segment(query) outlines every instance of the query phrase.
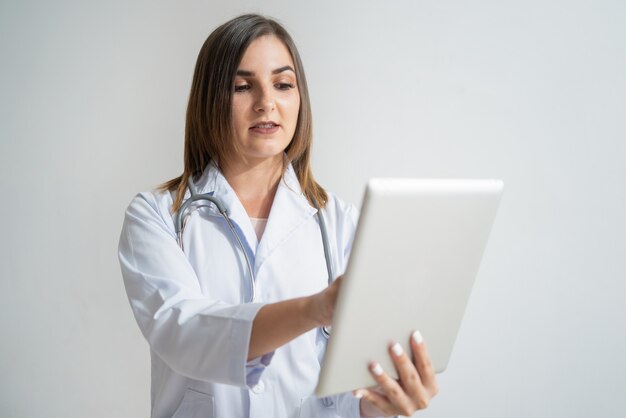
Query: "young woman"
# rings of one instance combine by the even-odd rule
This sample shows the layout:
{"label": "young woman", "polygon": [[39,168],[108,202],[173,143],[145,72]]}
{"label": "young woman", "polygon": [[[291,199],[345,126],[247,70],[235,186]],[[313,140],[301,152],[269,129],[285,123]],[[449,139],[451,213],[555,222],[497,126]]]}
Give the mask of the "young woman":
{"label": "young woman", "polygon": [[[160,190],[138,194],[128,207],[120,240],[119,256],[127,293],[137,321],[152,350],[152,417],[346,417],[408,415],[426,406],[438,388],[424,343],[417,332],[411,339],[412,353],[403,353],[399,344],[390,344],[389,351],[400,377],[396,382],[376,363],[367,365],[380,388],[319,399],[313,395],[327,339],[320,327],[330,324],[341,278],[328,285],[328,271],[344,272],[357,220],[356,210],[322,188],[312,177],[310,162],[312,131],[310,103],[302,63],[291,37],[278,22],[256,15],[243,15],[222,25],[209,36],[198,55],[187,112],[183,175],[164,184]],[[219,201],[193,200],[203,194]],[[321,230],[326,230],[327,240],[324,244]]]}

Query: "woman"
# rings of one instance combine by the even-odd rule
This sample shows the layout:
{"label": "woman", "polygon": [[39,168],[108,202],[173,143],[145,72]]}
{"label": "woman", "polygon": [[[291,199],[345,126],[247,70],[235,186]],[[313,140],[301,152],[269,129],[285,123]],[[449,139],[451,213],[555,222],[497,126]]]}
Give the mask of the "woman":
{"label": "woman", "polygon": [[[330,324],[341,279],[329,286],[317,207],[321,209],[328,233],[328,243],[334,271],[344,271],[356,224],[357,212],[314,182],[310,167],[311,115],[304,70],[292,39],[278,22],[256,15],[244,15],[223,24],[208,37],[198,56],[187,112],[184,173],[157,191],[139,194],[128,207],[120,240],[119,255],[126,288],[135,317],[152,351],[152,417],[343,417],[408,415],[425,406],[438,389],[425,347],[419,337],[410,339],[415,365],[398,344],[390,345],[390,354],[397,367],[400,381],[392,380],[376,362],[368,365],[380,389],[365,390],[317,400],[313,395],[326,342],[320,327]],[[198,193],[208,193],[221,199],[230,220],[223,217],[215,205],[205,202],[190,210],[179,247],[175,223],[180,206],[190,197],[189,180]],[[233,232],[242,238],[239,245]]]}

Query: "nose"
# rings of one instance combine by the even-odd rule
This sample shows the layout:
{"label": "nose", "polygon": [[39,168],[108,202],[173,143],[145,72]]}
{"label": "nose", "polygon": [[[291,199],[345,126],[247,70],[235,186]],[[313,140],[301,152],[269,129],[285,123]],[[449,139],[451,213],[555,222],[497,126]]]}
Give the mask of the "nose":
{"label": "nose", "polygon": [[255,111],[262,113],[267,113],[272,111],[275,107],[275,100],[272,93],[271,88],[267,88],[260,89],[255,105]]}

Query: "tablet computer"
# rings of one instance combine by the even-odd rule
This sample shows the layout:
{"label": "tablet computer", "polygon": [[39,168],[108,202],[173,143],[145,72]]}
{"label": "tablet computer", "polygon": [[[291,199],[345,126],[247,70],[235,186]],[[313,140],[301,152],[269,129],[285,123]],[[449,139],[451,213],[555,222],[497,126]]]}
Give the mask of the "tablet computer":
{"label": "tablet computer", "polygon": [[499,180],[404,179],[371,179],[367,185],[350,258],[336,305],[332,329],[315,394],[320,397],[376,385],[368,370],[369,361],[378,361],[387,372],[397,378],[387,347],[391,341],[399,342],[409,354],[409,337],[415,329],[421,331],[437,373],[442,372],[447,366],[497,209],[504,184]]}

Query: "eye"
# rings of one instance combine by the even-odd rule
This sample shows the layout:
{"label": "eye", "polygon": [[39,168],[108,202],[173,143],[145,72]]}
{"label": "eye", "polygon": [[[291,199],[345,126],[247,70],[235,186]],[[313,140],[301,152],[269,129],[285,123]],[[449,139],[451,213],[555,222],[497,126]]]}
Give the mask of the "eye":
{"label": "eye", "polygon": [[243,92],[248,90],[252,87],[248,84],[240,84],[242,85],[237,85],[234,87],[234,91],[237,93],[239,92]]}
{"label": "eye", "polygon": [[275,86],[277,88],[280,90],[287,90],[295,88],[295,85],[291,83],[276,83]]}

